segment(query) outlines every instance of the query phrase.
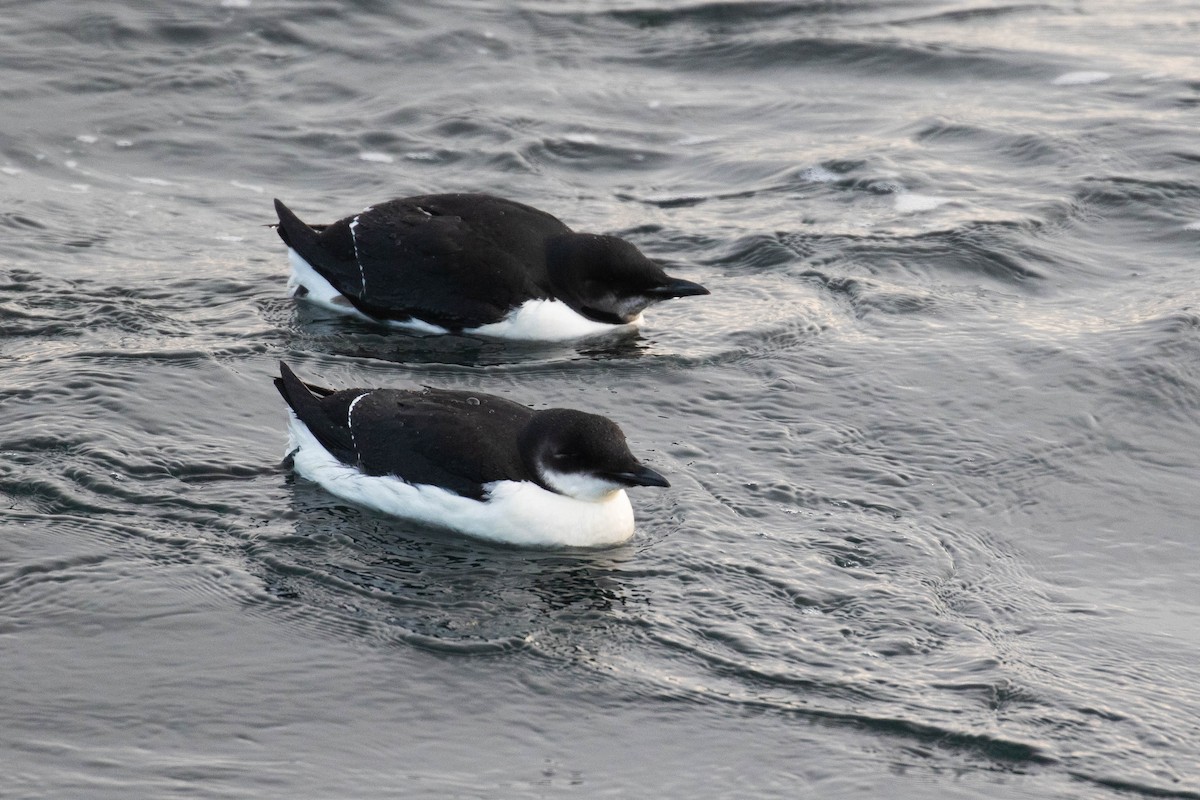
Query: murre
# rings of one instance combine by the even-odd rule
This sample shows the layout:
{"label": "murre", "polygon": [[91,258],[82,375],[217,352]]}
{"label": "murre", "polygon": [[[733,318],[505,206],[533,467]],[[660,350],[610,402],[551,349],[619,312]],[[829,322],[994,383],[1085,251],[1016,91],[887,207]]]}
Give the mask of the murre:
{"label": "murre", "polygon": [[510,339],[555,341],[574,339],[638,326],[647,307],[666,299],[710,294],[700,283],[672,277],[630,243],[618,237],[574,232],[551,214],[517,202],[483,194],[431,194],[387,201],[331,224],[308,226],[280,201],[275,199],[279,234],[288,247],[292,273],[288,283],[290,294],[336,311],[398,327],[426,333],[466,333]]}
{"label": "murre", "polygon": [[336,391],[303,383],[285,363],[274,382],[290,409],[289,445],[295,471],[342,498],[382,512],[456,530],[480,538],[519,545],[596,547],[622,543],[634,533],[633,509],[624,489],[635,486],[669,487],[667,479],[634,458],[619,427],[606,417],[569,409],[534,410],[506,399],[481,393],[434,389],[405,390],[356,388]]}

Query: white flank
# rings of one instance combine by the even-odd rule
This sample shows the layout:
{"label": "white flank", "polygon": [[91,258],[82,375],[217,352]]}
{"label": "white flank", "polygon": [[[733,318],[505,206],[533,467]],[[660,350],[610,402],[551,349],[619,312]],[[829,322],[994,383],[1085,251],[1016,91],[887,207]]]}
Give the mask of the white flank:
{"label": "white flank", "polygon": [[[642,315],[623,325],[615,325],[591,320],[577,313],[564,302],[556,300],[528,300],[498,322],[463,331],[468,334],[515,340],[540,341],[561,341],[633,329],[644,322]],[[288,253],[292,270],[287,285],[289,296],[296,296],[300,286],[308,290],[303,299],[328,310],[352,316],[361,320],[380,322],[360,312],[301,256],[290,247]],[[403,321],[389,320],[384,322],[391,327],[419,333],[439,335],[449,333],[446,328],[415,318]]]}
{"label": "white flank", "polygon": [[501,321],[466,330],[466,333],[518,340],[560,341],[631,329],[641,324],[643,320],[641,314],[629,323],[618,325],[594,321],[579,314],[564,302],[557,300],[529,300],[511,312]]}
{"label": "white flank", "polygon": [[608,492],[601,501],[579,500],[550,492],[530,482],[499,481],[486,485],[488,493],[484,502],[466,498],[436,486],[407,483],[395,477],[368,476],[331,456],[297,417],[290,412],[288,452],[294,451],[294,470],[340,498],[388,514],[448,528],[482,539],[523,546],[560,547],[595,547],[616,545],[628,539],[634,532],[633,510],[624,490]]}
{"label": "white flank", "polygon": [[416,333],[438,335],[448,334],[449,330],[443,327],[415,318],[411,318],[403,321],[391,320],[387,320],[386,324],[390,327]]}
{"label": "white flank", "polygon": [[[380,322],[357,310],[343,294],[339,292],[302,257],[294,249],[288,248],[289,260],[292,270],[287,285],[288,295],[295,297],[299,288],[304,287],[307,291],[303,299],[328,310],[366,321]],[[420,333],[433,334],[448,334],[447,329],[418,319],[411,319],[406,321],[389,320],[385,323],[391,327]]]}
{"label": "white flank", "polygon": [[292,269],[287,285],[288,295],[295,297],[302,286],[307,292],[302,298],[326,309],[366,320],[371,319],[360,312],[301,256],[294,249],[288,248],[289,261]]}

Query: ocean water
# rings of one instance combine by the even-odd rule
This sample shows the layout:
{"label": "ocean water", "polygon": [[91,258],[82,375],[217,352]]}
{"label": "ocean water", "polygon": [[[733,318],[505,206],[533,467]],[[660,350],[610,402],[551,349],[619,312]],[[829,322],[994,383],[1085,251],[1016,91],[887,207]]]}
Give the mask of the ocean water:
{"label": "ocean water", "polygon": [[[18,798],[446,797],[1199,798],[1200,766],[1200,2],[943,0],[768,2],[274,2],[78,3],[6,2],[0,21],[0,744],[0,796]],[[673,488],[632,492],[639,531],[627,546],[596,552],[543,552],[493,546],[353,508],[293,475],[282,462],[287,418],[270,381],[281,358],[325,385],[443,386],[492,392],[535,406],[575,406],[610,415]],[[577,229],[620,234],[713,294],[656,307],[639,335],[547,346],[403,335],[334,317],[286,298],[284,248],[269,228],[275,196],[312,222],[331,221],[384,198],[435,191],[488,191],[543,207]]]}

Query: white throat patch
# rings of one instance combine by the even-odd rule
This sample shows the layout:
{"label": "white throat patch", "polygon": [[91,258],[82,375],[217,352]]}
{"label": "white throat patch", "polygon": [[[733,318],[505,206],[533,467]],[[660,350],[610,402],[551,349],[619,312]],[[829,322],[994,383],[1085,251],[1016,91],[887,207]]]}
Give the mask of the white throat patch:
{"label": "white throat patch", "polygon": [[611,494],[624,488],[620,483],[590,475],[575,473],[565,473],[542,467],[541,476],[544,483],[560,494],[580,500],[592,502],[598,502],[607,499]]}

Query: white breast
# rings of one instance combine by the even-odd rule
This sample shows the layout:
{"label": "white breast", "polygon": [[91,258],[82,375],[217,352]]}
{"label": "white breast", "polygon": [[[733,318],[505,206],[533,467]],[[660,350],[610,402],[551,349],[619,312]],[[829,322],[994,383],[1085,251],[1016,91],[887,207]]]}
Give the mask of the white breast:
{"label": "white breast", "polygon": [[641,315],[629,323],[621,325],[598,322],[582,316],[561,300],[528,300],[511,312],[501,321],[466,330],[467,333],[517,340],[561,341],[636,328],[642,321]]}
{"label": "white breast", "polygon": [[633,510],[624,490],[613,491],[597,501],[578,500],[548,491],[531,482],[499,481],[484,486],[488,493],[484,501],[466,498],[437,486],[412,484],[390,476],[369,476],[337,460],[319,443],[306,426],[291,413],[289,429],[289,452],[294,451],[295,471],[339,497],[385,513],[445,527],[483,539],[524,546],[563,547],[594,547],[615,545],[628,539],[634,532]]}

